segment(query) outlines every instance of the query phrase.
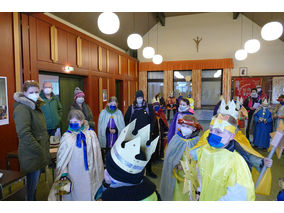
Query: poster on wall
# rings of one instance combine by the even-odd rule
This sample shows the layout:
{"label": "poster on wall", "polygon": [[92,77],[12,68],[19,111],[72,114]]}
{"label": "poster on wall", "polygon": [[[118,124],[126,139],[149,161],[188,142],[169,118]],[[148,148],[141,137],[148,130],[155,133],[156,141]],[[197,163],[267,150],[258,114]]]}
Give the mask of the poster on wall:
{"label": "poster on wall", "polygon": [[107,101],[107,89],[103,89],[103,102]]}
{"label": "poster on wall", "polygon": [[7,85],[7,78],[5,77],[1,77],[0,75],[0,125],[5,125],[9,124],[9,119],[8,106],[8,102]]}
{"label": "poster on wall", "polygon": [[277,99],[280,95],[284,94],[284,77],[273,77],[272,84],[273,88],[272,93],[272,102],[273,104],[280,103],[277,100]]}
{"label": "poster on wall", "polygon": [[234,96],[242,97],[243,99],[243,100],[250,95],[251,91],[251,89],[256,87],[257,85],[261,85],[261,78],[235,78],[234,81]]}

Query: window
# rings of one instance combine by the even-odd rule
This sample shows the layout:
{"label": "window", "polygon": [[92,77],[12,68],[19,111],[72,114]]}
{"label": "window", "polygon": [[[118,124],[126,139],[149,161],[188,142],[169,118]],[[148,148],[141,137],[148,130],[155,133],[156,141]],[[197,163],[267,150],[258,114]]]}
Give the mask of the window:
{"label": "window", "polygon": [[162,97],[164,86],[164,72],[162,71],[148,71],[147,74],[147,85],[148,91],[147,89],[148,96],[147,94],[148,99],[148,103],[152,103],[152,99],[159,93],[160,93]]}
{"label": "window", "polygon": [[222,76],[223,70],[221,69],[218,69],[214,70],[202,70],[202,88],[201,101],[202,106],[215,106],[219,101],[220,96],[222,93]]}
{"label": "window", "polygon": [[173,87],[174,85],[174,96],[177,97],[179,96],[179,92],[180,94],[181,92],[182,96],[186,96],[190,93],[192,92],[192,81],[190,80],[190,82],[186,81],[186,77],[187,79],[189,75],[190,77],[191,80],[192,77],[192,71],[190,70],[185,70],[181,71],[175,71],[173,72],[174,76],[173,78],[174,80]]}

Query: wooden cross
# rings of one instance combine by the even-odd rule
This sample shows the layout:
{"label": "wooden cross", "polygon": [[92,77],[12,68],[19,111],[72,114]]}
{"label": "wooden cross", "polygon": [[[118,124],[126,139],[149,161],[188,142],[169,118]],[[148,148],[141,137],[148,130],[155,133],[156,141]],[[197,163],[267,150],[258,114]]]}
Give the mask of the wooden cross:
{"label": "wooden cross", "polygon": [[192,39],[194,40],[196,44],[197,51],[198,53],[199,45],[200,41],[201,43],[202,38],[199,38],[198,35],[196,39]]}

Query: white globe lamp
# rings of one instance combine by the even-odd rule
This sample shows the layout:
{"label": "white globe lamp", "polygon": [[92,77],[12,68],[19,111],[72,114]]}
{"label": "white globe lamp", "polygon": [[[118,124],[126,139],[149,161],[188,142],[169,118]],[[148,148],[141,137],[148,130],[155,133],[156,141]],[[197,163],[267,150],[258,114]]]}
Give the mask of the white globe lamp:
{"label": "white globe lamp", "polygon": [[101,13],[98,18],[98,26],[100,31],[105,34],[113,34],[117,32],[120,26],[120,22],[118,17],[115,13],[109,12],[103,12],[105,13]]}
{"label": "white globe lamp", "polygon": [[154,48],[147,46],[149,47],[145,47],[143,50],[143,54],[144,58],[149,59],[150,59],[155,55],[155,51]]}
{"label": "white globe lamp", "polygon": [[244,49],[240,49],[235,52],[235,57],[238,61],[242,61],[246,59],[247,57],[247,53]]}
{"label": "white globe lamp", "polygon": [[134,33],[134,34],[129,35],[127,39],[127,43],[129,48],[134,49],[139,49],[143,44],[143,38],[138,34]]}
{"label": "white globe lamp", "polygon": [[261,35],[264,40],[270,41],[278,39],[282,35],[283,31],[283,26],[280,22],[276,22],[276,21],[274,22],[270,22],[264,25],[261,30]]}
{"label": "white globe lamp", "polygon": [[163,57],[159,54],[157,54],[153,56],[152,60],[154,64],[161,64],[163,60]]}
{"label": "white globe lamp", "polygon": [[256,39],[252,39],[247,41],[246,42],[244,46],[245,51],[248,53],[256,53],[260,48],[260,42]]}

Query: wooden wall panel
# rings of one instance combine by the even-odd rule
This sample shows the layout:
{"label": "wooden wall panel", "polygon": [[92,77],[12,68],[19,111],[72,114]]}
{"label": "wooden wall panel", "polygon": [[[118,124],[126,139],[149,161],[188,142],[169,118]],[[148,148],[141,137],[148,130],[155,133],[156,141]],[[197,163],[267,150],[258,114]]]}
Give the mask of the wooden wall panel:
{"label": "wooden wall panel", "polygon": [[[103,89],[107,89],[108,91],[107,82],[107,78],[102,78],[102,87]],[[103,109],[106,107],[107,101],[103,101]],[[109,90],[108,93],[109,95]],[[107,99],[109,98],[108,96]]]}
{"label": "wooden wall panel", "polygon": [[67,54],[67,64],[74,67],[76,66],[76,54],[77,56],[76,49],[76,45],[77,39],[76,41],[77,37],[76,36],[70,33],[67,33],[67,51],[68,49]]}
{"label": "wooden wall panel", "polygon": [[[4,76],[7,77],[8,101],[9,124],[0,126],[0,169],[6,169],[6,163],[5,156],[6,158],[6,153],[12,151],[17,150],[18,142],[13,115],[13,108],[14,100],[13,96],[15,91],[16,91],[15,86],[14,58],[13,51],[13,13],[0,13],[0,33],[1,37],[0,42],[0,76]],[[13,161],[10,169],[19,169],[18,165]]]}
{"label": "wooden wall panel", "polygon": [[27,15],[23,14],[21,14],[22,18],[22,52],[25,57],[23,57],[23,73],[24,81],[31,79],[30,61],[30,56],[29,39],[29,31],[28,27],[29,23],[29,18]]}
{"label": "wooden wall panel", "polygon": [[51,62],[51,58],[50,41],[50,27],[51,25],[45,22],[38,20],[36,20],[36,25],[37,51],[37,59],[43,61]]}
{"label": "wooden wall panel", "polygon": [[60,30],[62,29],[57,29],[58,43],[58,61],[57,63],[65,65],[67,65],[67,50],[68,52],[67,43],[67,35],[66,31]]}
{"label": "wooden wall panel", "polygon": [[90,69],[96,71],[98,71],[98,47],[95,43],[91,42],[90,43]]}
{"label": "wooden wall panel", "polygon": [[231,82],[232,78],[231,69],[223,69],[223,73],[222,86],[222,94],[226,102],[229,102],[227,101],[231,100]]}
{"label": "wooden wall panel", "polygon": [[124,75],[128,75],[128,61],[126,57],[122,56],[121,57],[121,74]]}
{"label": "wooden wall panel", "polygon": [[117,54],[112,52],[111,51],[109,55],[110,59],[110,73],[115,74],[119,74],[119,58]]}
{"label": "wooden wall panel", "polygon": [[130,76],[135,77],[135,61],[131,60],[129,60],[130,75]]}
{"label": "wooden wall panel", "polygon": [[90,62],[89,57],[89,41],[88,41],[84,39],[82,39],[82,68],[89,69],[89,60]]}
{"label": "wooden wall panel", "polygon": [[195,102],[195,104],[194,102],[195,108],[201,108],[201,91],[202,71],[200,70],[192,70],[192,96]]}
{"label": "wooden wall panel", "polygon": [[123,106],[123,113],[124,115],[128,107],[131,103],[128,102],[128,82],[127,80],[123,80],[123,96],[122,94],[123,98],[123,102],[122,100]]}
{"label": "wooden wall panel", "polygon": [[107,50],[104,48],[102,48],[102,72],[107,72]]}
{"label": "wooden wall panel", "polygon": [[135,101],[136,89],[136,81],[132,81],[134,80],[130,81],[130,87],[131,85],[130,92],[130,103],[133,103],[134,99]]}
{"label": "wooden wall panel", "polygon": [[144,72],[139,72],[139,90],[142,90],[144,94],[144,99],[147,100],[147,71],[142,71]]}

